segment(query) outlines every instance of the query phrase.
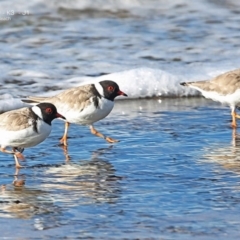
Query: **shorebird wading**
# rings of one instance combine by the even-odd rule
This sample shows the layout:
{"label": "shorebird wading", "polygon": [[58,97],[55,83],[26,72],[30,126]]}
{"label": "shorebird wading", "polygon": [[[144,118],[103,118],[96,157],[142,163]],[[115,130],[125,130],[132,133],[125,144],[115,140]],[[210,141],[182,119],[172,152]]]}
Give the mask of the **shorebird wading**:
{"label": "shorebird wading", "polygon": [[[0,151],[14,155],[16,166],[18,168],[22,166],[18,163],[18,159],[24,159],[23,152],[24,148],[32,147],[40,143],[46,139],[49,135],[51,131],[51,123],[53,119],[57,118],[61,118],[65,119],[62,115],[58,113],[56,108],[53,104],[49,103],[41,103],[35,106],[27,108],[27,107],[19,109],[6,112],[0,115]],[[12,147],[12,151],[5,149],[8,147]]]}
{"label": "shorebird wading", "polygon": [[67,136],[68,130],[70,123],[85,125],[89,125],[91,133],[99,137],[104,138],[107,142],[112,143],[119,141],[109,137],[108,137],[99,132],[94,128],[93,123],[94,123],[106,117],[110,113],[113,108],[114,104],[114,99],[118,96],[128,96],[120,90],[118,85],[113,81],[108,80],[104,80],[97,83],[92,84],[88,84],[81,86],[68,89],[54,96],[50,97],[38,97],[30,96],[26,99],[21,100],[24,102],[32,104],[42,102],[49,102],[54,104],[62,115],[66,117],[65,128],[64,134],[60,141],[62,143],[67,147]]}
{"label": "shorebird wading", "polygon": [[191,88],[195,89],[201,92],[204,97],[211,99],[215,101],[221,102],[222,104],[226,104],[230,106],[231,110],[232,121],[231,125],[234,129],[235,128],[237,127],[236,118],[240,118],[240,116],[236,113],[236,109],[240,104],[240,69],[235,69],[237,70],[230,71],[220,75],[210,80],[193,82],[186,82],[180,83],[181,85],[190,87]]}

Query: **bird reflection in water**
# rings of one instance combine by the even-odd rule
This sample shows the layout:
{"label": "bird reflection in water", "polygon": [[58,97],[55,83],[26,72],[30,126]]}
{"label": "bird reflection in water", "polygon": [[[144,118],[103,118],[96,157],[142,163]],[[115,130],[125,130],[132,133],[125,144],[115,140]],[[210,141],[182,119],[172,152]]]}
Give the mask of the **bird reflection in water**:
{"label": "bird reflection in water", "polygon": [[[69,193],[73,204],[77,203],[76,200],[87,202],[109,202],[107,203],[115,202],[119,198],[120,190],[120,186],[119,181],[123,178],[115,175],[115,170],[112,164],[108,161],[101,159],[100,157],[111,151],[113,146],[109,146],[108,148],[99,149],[93,152],[90,160],[82,160],[78,163],[69,161],[71,158],[66,148],[64,151],[66,158],[67,163],[56,168],[57,167],[48,168],[46,172],[44,188],[50,188],[58,190],[66,191],[64,194],[58,195],[58,200],[63,201],[69,202]],[[75,198],[75,201],[72,200]]]}
{"label": "bird reflection in water", "polygon": [[16,168],[16,170],[14,176],[13,186],[18,187],[23,187],[25,184],[24,174],[23,176],[19,175],[19,168]]}
{"label": "bird reflection in water", "polygon": [[[18,168],[16,168],[15,173],[13,176],[14,180],[13,179],[12,185],[15,187],[22,187],[26,184],[25,183],[24,175],[20,175],[19,173],[20,169]],[[5,185],[0,185],[0,189],[3,191],[4,190],[6,190],[6,185],[4,184]]]}
{"label": "bird reflection in water", "polygon": [[61,208],[56,206],[51,200],[48,192],[31,188],[15,186],[16,185],[10,186],[1,186],[0,197],[0,217],[11,218],[30,219],[37,215],[42,215],[51,213],[55,216],[59,215],[61,211]]}
{"label": "bird reflection in water", "polygon": [[240,136],[236,129],[233,129],[232,135],[232,139],[231,143],[226,146],[216,147],[211,147],[206,148],[207,154],[204,155],[204,158],[208,161],[214,162],[220,164],[226,169],[233,171],[236,173],[240,174]]}
{"label": "bird reflection in water", "polygon": [[104,149],[99,149],[93,152],[90,160],[80,160],[77,164],[75,159],[74,164],[71,161],[62,165],[46,167],[47,166],[39,166],[39,171],[35,171],[39,174],[34,176],[34,181],[31,178],[32,175],[25,176],[27,182],[31,182],[31,187],[28,187],[28,183],[24,186],[25,179],[20,178],[19,172],[15,174],[18,178],[16,176],[13,185],[2,186],[0,190],[0,217],[18,218],[25,219],[35,218],[41,214],[41,226],[51,227],[54,221],[48,222],[48,214],[50,213],[52,218],[56,218],[56,222],[60,222],[57,220],[62,214],[62,209],[70,208],[74,206],[78,206],[82,204],[112,203],[117,201],[121,192],[119,182],[122,178],[115,175],[115,170],[112,164],[109,162],[100,158],[100,157],[111,150],[111,147]]}

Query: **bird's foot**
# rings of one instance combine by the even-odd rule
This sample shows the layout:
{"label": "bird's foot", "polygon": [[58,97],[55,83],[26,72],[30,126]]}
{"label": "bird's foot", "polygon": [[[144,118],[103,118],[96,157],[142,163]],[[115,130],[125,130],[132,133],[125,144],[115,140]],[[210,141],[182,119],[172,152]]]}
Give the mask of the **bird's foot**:
{"label": "bird's foot", "polygon": [[18,163],[15,163],[15,167],[18,169],[23,168],[23,166]]}
{"label": "bird's foot", "polygon": [[66,137],[62,137],[60,140],[60,144],[64,145],[65,146],[69,145],[67,143],[67,138]]}
{"label": "bird's foot", "polygon": [[115,143],[120,141],[115,139],[114,139],[110,137],[105,137],[105,140],[109,143]]}

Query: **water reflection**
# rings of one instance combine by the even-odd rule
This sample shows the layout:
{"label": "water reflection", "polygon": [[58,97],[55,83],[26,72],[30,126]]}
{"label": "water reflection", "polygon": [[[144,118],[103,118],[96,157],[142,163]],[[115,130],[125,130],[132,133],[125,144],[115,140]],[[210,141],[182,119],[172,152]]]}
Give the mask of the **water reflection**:
{"label": "water reflection", "polygon": [[207,152],[204,156],[204,158],[208,160],[208,161],[215,162],[222,165],[224,168],[233,171],[238,174],[240,174],[240,134],[236,132],[236,129],[233,129],[232,136],[232,142],[227,145],[219,147],[214,147],[208,148],[210,147],[205,148],[205,152]]}
{"label": "water reflection", "polygon": [[[37,166],[39,175],[21,177],[20,172],[22,171],[17,172],[14,181],[23,182],[26,180],[26,185],[18,186],[13,184],[0,187],[0,217],[28,219],[32,218],[37,215],[41,215],[41,226],[52,224],[44,220],[44,215],[46,218],[49,213],[51,213],[51,217],[54,217],[57,223],[58,219],[62,214],[62,209],[78,206],[82,204],[112,203],[117,201],[121,192],[119,182],[122,178],[115,175],[115,170],[112,164],[106,160],[99,158],[112,148],[100,149],[93,152],[90,160],[79,160],[79,163],[68,161],[68,162],[58,166],[51,166],[46,168],[46,166]],[[33,186],[29,187],[32,182],[36,182]],[[70,154],[66,152],[68,156]]]}
{"label": "water reflection", "polygon": [[153,114],[163,114],[166,112],[176,112],[183,111],[181,112],[195,111],[196,109],[205,107],[207,105],[213,107],[218,106],[212,101],[208,99],[202,98],[165,98],[157,98],[153,99],[147,99],[149,100],[144,99],[132,100],[127,99],[119,101],[117,99],[110,117],[117,116],[117,119],[127,120],[141,116],[148,116]]}
{"label": "water reflection", "polygon": [[57,213],[61,212],[60,208],[55,205],[54,204],[49,197],[47,192],[41,190],[23,187],[6,186],[1,188],[0,197],[0,217],[17,218],[26,219],[30,219],[36,215],[52,213],[56,214]]}
{"label": "water reflection", "polygon": [[[115,170],[112,164],[109,162],[100,158],[100,156],[111,150],[112,146],[108,147],[110,148],[100,149],[93,152],[90,160],[79,160],[79,163],[71,163],[71,157],[65,148],[66,163],[58,167],[51,167],[46,170],[44,178],[44,184],[41,185],[45,189],[53,189],[58,190],[56,193],[58,201],[65,202],[69,202],[68,194],[71,194],[71,204],[72,206],[79,203],[79,201],[87,203],[92,202],[107,202],[109,203],[114,202],[118,199],[120,191],[118,181],[121,180],[121,177],[115,175]],[[59,195],[59,189],[60,190],[66,193]]]}

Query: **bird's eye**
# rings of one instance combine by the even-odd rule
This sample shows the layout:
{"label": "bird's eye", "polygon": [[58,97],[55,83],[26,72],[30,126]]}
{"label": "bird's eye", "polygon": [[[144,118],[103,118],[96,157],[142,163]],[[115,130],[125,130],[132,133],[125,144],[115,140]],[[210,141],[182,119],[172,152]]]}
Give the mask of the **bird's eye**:
{"label": "bird's eye", "polygon": [[112,92],[114,89],[114,87],[112,86],[108,86],[108,91]]}
{"label": "bird's eye", "polygon": [[51,114],[52,112],[52,108],[46,108],[46,111],[45,109],[46,113]]}

